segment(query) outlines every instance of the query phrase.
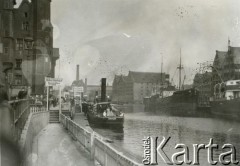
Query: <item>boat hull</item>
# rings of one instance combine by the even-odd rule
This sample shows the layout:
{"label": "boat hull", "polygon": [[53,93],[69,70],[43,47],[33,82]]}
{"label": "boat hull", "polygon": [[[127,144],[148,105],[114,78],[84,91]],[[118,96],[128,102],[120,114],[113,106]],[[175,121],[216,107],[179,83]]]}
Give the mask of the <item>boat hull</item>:
{"label": "boat hull", "polygon": [[87,118],[90,124],[92,124],[96,126],[100,126],[104,127],[102,126],[109,127],[123,127],[124,119],[124,117],[111,117],[95,116],[97,115],[90,111],[87,114]]}
{"label": "boat hull", "polygon": [[144,100],[145,110],[148,111],[152,111],[158,113],[165,114],[163,115],[182,116],[198,116],[207,114],[210,112],[209,109],[203,109],[199,110],[198,103],[198,93],[193,89],[189,89],[191,90],[186,90],[182,92],[178,92],[178,93],[173,95],[173,96],[162,98],[157,97],[159,96],[153,96],[149,98]]}
{"label": "boat hull", "polygon": [[237,99],[227,100],[218,100],[212,101],[210,102],[211,106],[211,111],[213,115],[224,117],[239,119],[240,117],[240,98],[235,98]]}

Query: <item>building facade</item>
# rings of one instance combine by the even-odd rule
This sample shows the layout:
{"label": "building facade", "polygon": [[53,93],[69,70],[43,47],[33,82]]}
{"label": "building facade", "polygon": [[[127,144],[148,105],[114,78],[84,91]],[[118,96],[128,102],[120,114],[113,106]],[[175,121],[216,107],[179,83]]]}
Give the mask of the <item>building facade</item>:
{"label": "building facade", "polygon": [[150,96],[154,94],[160,93],[161,89],[167,88],[169,85],[169,74],[163,73],[140,72],[129,71],[129,73],[127,76],[119,75],[115,75],[115,76],[112,87],[113,87],[112,98],[113,102],[120,103],[142,103],[144,97]]}
{"label": "building facade", "polygon": [[57,48],[53,48],[53,30],[50,19],[51,7],[51,0],[32,0],[31,2],[27,0],[22,0],[21,4],[16,8],[14,9],[15,1],[11,0],[1,0],[0,9],[0,55],[4,73],[10,91],[10,95],[13,96],[17,94],[20,89],[28,87],[31,88],[32,94],[44,94],[44,80],[46,76],[54,77],[54,70],[56,61],[59,57],[59,51]]}
{"label": "building facade", "polygon": [[234,47],[230,46],[230,40],[229,43],[228,50],[226,51],[216,51],[216,53],[213,64],[212,71],[212,93],[213,91],[213,87],[218,83],[225,82],[229,80],[235,80],[240,79],[240,47]]}

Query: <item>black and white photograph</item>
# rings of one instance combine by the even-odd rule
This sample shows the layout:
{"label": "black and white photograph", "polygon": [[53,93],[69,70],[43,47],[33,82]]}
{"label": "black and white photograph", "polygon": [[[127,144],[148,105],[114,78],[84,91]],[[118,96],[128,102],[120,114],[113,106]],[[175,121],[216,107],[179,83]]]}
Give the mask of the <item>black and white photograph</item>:
{"label": "black and white photograph", "polygon": [[154,165],[165,166],[172,165],[231,166],[240,165],[240,0],[234,0],[0,0],[0,166],[137,166]]}

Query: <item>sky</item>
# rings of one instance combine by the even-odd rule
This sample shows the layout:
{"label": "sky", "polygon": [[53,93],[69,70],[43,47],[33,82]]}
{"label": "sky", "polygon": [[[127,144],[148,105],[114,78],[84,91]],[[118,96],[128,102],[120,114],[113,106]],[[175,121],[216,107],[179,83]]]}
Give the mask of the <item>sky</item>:
{"label": "sky", "polygon": [[176,69],[179,62],[180,50],[181,49],[182,60],[186,77],[185,83],[191,83],[197,68],[199,62],[212,61],[217,50],[226,51],[229,37],[232,46],[240,47],[240,0],[69,0],[52,0],[52,11],[51,16],[54,29],[54,47],[60,47],[60,61],[57,62],[56,71],[56,75],[64,78],[65,84],[71,84],[76,75],[76,65],[80,64],[80,78],[87,78],[89,84],[100,84],[100,77],[106,77],[110,85],[115,74],[127,74],[129,70],[133,71],[152,72],[160,72],[162,60],[163,62],[163,72],[167,72],[176,84],[177,78]]}

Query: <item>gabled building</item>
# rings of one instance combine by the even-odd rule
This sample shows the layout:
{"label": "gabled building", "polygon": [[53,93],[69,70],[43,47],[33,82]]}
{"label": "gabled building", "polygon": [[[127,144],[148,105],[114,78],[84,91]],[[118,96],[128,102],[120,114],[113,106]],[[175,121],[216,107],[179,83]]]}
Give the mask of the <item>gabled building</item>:
{"label": "gabled building", "polygon": [[53,48],[53,29],[50,18],[51,8],[51,0],[34,0],[30,1],[26,0],[22,0],[18,8],[14,8],[15,1],[11,0],[1,0],[0,9],[0,48],[1,60],[3,67],[3,69],[7,79],[7,83],[12,95],[16,95],[19,89],[30,87],[32,91],[32,94],[44,94],[44,80],[46,76],[50,77],[54,77],[54,73],[56,61],[59,57],[59,51],[57,48]]}
{"label": "gabled building", "polygon": [[160,93],[162,87],[163,88],[167,88],[169,85],[169,74],[162,73],[142,72],[129,71],[129,73],[127,76],[119,75],[115,75],[115,76],[112,87],[113,88],[112,97],[113,102],[122,103],[142,103],[144,97],[149,96],[153,94]]}
{"label": "gabled building", "polygon": [[230,46],[230,41],[229,43],[228,50],[226,51],[216,51],[216,53],[213,64],[212,73],[212,79],[213,81],[212,86],[213,84],[212,90],[214,86],[215,85],[223,81],[224,82],[230,80],[235,80],[240,79],[240,47],[234,47]]}

